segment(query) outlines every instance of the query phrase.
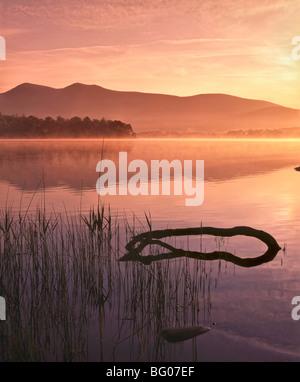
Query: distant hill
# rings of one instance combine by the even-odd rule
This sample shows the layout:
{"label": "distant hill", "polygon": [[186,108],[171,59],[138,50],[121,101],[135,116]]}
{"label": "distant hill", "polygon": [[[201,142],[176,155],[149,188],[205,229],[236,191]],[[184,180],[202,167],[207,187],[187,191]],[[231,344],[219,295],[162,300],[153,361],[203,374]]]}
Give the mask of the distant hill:
{"label": "distant hill", "polygon": [[203,94],[186,97],[168,95],[108,90],[96,85],[86,85],[78,83],[59,89],[38,85],[24,83],[0,95],[0,110],[1,114],[33,115],[40,118],[61,116],[65,118],[70,118],[76,116],[83,118],[87,116],[91,118],[101,119],[103,117],[110,120],[119,120],[132,125],[134,132],[150,131],[199,132],[203,131],[218,132],[245,129],[272,129],[296,127],[300,127],[300,114],[299,110],[285,107],[264,101],[248,99],[222,94]]}

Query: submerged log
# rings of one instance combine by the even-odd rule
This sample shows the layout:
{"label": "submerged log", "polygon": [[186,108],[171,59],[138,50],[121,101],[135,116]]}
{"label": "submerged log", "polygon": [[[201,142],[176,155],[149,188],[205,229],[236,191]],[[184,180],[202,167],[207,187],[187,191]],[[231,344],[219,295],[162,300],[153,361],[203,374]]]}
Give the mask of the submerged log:
{"label": "submerged log", "polygon": [[[148,265],[155,261],[166,259],[171,259],[181,257],[188,257],[200,260],[216,260],[220,259],[231,262],[242,267],[253,267],[273,260],[281,248],[273,236],[264,231],[245,226],[237,226],[239,227],[227,228],[201,227],[178,229],[171,229],[151,231],[134,236],[125,248],[129,252],[119,259],[121,261],[139,261],[144,264]],[[244,236],[257,238],[268,246],[267,251],[262,255],[252,258],[241,258],[231,253],[224,251],[215,251],[210,253],[206,253],[181,249],[176,248],[160,240],[167,237],[188,236],[189,235],[210,235],[222,237]],[[151,255],[143,256],[140,254],[145,247],[155,244],[169,250],[169,252],[156,255]]]}

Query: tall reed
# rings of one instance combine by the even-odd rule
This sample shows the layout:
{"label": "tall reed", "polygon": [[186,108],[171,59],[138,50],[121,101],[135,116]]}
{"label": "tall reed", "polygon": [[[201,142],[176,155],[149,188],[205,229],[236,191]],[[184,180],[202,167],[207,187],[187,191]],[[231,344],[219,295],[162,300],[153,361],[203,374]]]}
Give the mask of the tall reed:
{"label": "tall reed", "polygon": [[[137,232],[145,229],[134,215],[131,225],[128,219],[112,218],[110,210],[99,206],[86,213],[57,213],[38,207],[33,212],[15,213],[8,208],[0,210],[0,295],[6,299],[7,309],[7,320],[0,323],[0,361],[60,361],[157,360],[172,359],[175,351],[180,351],[181,345],[169,345],[161,336],[162,329],[167,327],[189,325],[201,325],[210,320],[210,282],[206,281],[211,277],[203,263],[186,258],[156,262],[148,266],[136,262],[120,263],[118,260],[128,239]],[[151,216],[146,216],[146,228],[152,228]],[[155,254],[157,250],[154,245],[150,250]]]}

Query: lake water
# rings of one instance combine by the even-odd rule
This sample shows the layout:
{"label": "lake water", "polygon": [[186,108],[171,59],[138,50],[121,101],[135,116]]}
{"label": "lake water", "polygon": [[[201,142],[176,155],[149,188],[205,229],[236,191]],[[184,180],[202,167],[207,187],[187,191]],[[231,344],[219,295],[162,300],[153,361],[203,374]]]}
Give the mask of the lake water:
{"label": "lake water", "polygon": [[[126,222],[141,232],[150,230],[145,215],[151,220],[151,230],[208,226],[222,228],[246,226],[265,231],[274,237],[282,249],[272,261],[253,268],[243,268],[228,262],[185,259],[163,260],[149,266],[135,262],[112,266],[112,272],[122,272],[125,288],[112,287],[112,293],[100,312],[91,308],[81,336],[87,339],[86,352],[79,357],[83,360],[148,361],[158,360],[171,361],[300,361],[300,322],[292,319],[292,297],[300,295],[300,254],[299,250],[300,234],[300,173],[293,168],[300,165],[300,141],[294,140],[128,140],[110,141],[0,141],[0,205],[2,210],[6,207],[16,213],[34,213],[37,204],[49,211],[76,216],[79,212],[87,216],[90,208],[100,203],[110,208],[112,218],[118,221],[120,232],[120,242],[115,252],[119,258],[124,254],[127,241]],[[110,196],[99,197],[96,190],[97,179],[96,166],[100,158],[113,160],[118,167],[119,152],[127,152],[129,162],[136,159],[144,160],[150,166],[150,160],[204,160],[204,201],[201,206],[185,206],[186,195]],[[255,257],[265,252],[265,245],[256,239],[242,236],[222,240],[212,237],[193,237],[176,239],[177,246],[208,252],[221,248],[242,257]],[[211,331],[180,343],[170,343],[160,336],[160,329],[187,326],[209,326]],[[0,324],[10,325],[8,305],[8,320]],[[46,358],[56,358],[50,354]],[[144,292],[144,300],[140,296]]]}

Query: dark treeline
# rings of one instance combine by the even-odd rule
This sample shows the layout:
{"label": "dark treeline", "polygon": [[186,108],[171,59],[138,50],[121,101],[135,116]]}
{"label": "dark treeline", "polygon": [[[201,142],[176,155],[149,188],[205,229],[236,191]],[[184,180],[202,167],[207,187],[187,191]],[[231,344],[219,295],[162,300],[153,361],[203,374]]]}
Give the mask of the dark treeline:
{"label": "dark treeline", "polygon": [[300,138],[300,127],[291,127],[291,128],[269,129],[261,129],[239,130],[233,130],[226,133],[226,136],[236,138],[234,137],[241,138]]}
{"label": "dark treeline", "polygon": [[239,130],[232,130],[225,132],[196,131],[194,132],[177,132],[155,131],[143,132],[138,134],[138,137],[143,138],[170,138],[168,137],[177,138],[201,138],[205,139],[222,138],[242,138],[246,139],[257,138],[300,138],[300,127],[293,127],[291,128],[269,129],[261,129]]}
{"label": "dark treeline", "polygon": [[133,137],[135,135],[130,124],[126,124],[120,121],[113,121],[102,118],[101,120],[95,119],[75,117],[68,119],[59,116],[55,119],[49,116],[44,119],[33,116],[25,117],[27,116],[3,115],[0,112],[0,138],[88,138],[111,137]]}

